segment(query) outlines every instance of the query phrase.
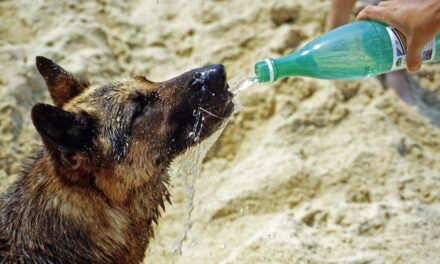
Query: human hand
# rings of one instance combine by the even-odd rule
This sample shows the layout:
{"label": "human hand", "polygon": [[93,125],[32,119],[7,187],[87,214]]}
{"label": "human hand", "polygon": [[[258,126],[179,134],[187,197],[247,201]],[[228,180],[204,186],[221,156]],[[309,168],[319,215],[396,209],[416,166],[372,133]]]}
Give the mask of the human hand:
{"label": "human hand", "polygon": [[361,11],[357,17],[358,20],[369,19],[380,21],[394,27],[402,33],[406,37],[407,61],[408,70],[412,72],[419,70],[422,62],[421,57],[422,50],[425,45],[434,38],[436,34],[440,31],[440,0],[390,0],[381,2],[376,6],[368,6]]}

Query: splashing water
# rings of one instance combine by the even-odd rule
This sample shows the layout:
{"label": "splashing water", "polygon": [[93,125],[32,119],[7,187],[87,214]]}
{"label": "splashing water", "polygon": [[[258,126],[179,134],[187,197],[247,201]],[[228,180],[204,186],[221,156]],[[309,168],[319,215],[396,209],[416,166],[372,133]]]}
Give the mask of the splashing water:
{"label": "splashing water", "polygon": [[[188,150],[179,158],[175,162],[180,165],[177,170],[176,176],[183,179],[185,191],[185,198],[184,202],[185,212],[184,224],[180,239],[176,242],[174,250],[175,254],[182,255],[183,242],[187,240],[187,236],[192,227],[191,216],[195,205],[193,204],[195,192],[194,186],[196,179],[200,176],[203,160],[211,146],[215,143],[224,130],[231,118],[224,118],[216,115],[203,108],[200,107],[194,110],[193,115],[196,121],[192,130],[188,136],[198,144]],[[224,120],[223,121],[221,127],[211,136],[202,142],[200,142],[200,133],[203,127],[204,113]],[[258,82],[257,76],[249,76],[233,84],[233,89],[230,89],[234,96]],[[234,99],[235,109],[240,108],[240,104]]]}
{"label": "splashing water", "polygon": [[255,76],[249,76],[245,78],[234,84],[232,89],[229,90],[235,95],[233,96],[235,96],[242,91],[257,83],[258,82],[258,78]]}
{"label": "splashing water", "polygon": [[198,144],[186,151],[180,159],[178,158],[175,162],[181,166],[177,168],[176,176],[183,179],[184,183],[185,195],[184,205],[185,209],[184,227],[180,238],[175,245],[174,251],[178,256],[182,255],[182,248],[184,241],[186,241],[188,233],[192,227],[191,215],[195,205],[193,204],[195,192],[194,186],[196,179],[200,176],[203,160],[211,146],[215,143],[225,128],[230,119],[226,118],[219,129],[208,138],[201,142],[199,142],[200,138],[200,134],[204,118],[202,114],[212,114],[201,108],[199,108],[192,114],[197,118],[193,129],[188,136],[198,143]]}

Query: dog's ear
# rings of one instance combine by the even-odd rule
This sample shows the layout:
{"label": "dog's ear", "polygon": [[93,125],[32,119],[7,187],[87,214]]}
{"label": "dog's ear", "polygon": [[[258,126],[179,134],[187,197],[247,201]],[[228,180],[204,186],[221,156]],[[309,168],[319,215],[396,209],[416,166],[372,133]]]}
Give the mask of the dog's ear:
{"label": "dog's ear", "polygon": [[88,86],[87,82],[79,81],[71,74],[65,70],[60,66],[51,60],[47,58],[40,56],[36,56],[36,65],[40,73],[45,80],[49,90],[52,99],[56,106],[60,107],[64,104],[83,91]]}
{"label": "dog's ear", "polygon": [[94,132],[94,123],[92,118],[88,114],[84,113],[78,114],[66,111],[57,107],[45,104],[36,104],[32,109],[32,120],[35,127],[42,138],[44,143],[50,148],[55,148],[61,151],[76,152],[84,152],[90,149]]}
{"label": "dog's ear", "polygon": [[137,75],[137,76],[134,77],[136,80],[147,83],[152,84],[154,84],[154,82],[150,80],[149,81],[146,77]]}

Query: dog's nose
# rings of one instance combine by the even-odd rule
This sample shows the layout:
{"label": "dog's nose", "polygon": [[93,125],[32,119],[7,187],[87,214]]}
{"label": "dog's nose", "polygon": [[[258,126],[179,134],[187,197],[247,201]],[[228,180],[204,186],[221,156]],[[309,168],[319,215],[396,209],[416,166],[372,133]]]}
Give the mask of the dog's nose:
{"label": "dog's nose", "polygon": [[224,88],[226,81],[226,71],[224,66],[219,64],[215,65],[211,65],[207,66],[194,70],[193,74],[193,78],[195,81],[195,83],[203,84],[208,86],[208,88]]}
{"label": "dog's nose", "polygon": [[226,74],[225,67],[222,65],[218,64],[216,65],[212,65],[201,68],[201,73],[202,75],[205,74],[207,78],[215,83],[224,83],[226,80]]}

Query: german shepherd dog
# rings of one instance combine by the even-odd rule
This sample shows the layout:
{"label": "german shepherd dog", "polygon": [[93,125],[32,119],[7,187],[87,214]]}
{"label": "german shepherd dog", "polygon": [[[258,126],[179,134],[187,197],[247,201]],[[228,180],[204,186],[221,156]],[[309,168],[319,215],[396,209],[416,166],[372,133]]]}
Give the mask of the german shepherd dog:
{"label": "german shepherd dog", "polygon": [[[32,109],[31,117],[34,125],[41,137],[43,145],[34,151],[16,180],[0,200],[0,263],[138,263],[142,261],[149,242],[153,235],[152,225],[160,216],[160,208],[169,200],[167,168],[176,156],[197,143],[192,134],[195,126],[200,140],[204,139],[221,127],[222,117],[228,117],[233,111],[232,95],[228,90],[225,70],[222,65],[214,65],[192,70],[168,81],[157,83],[152,82],[143,77],[139,77],[98,87],[89,87],[87,83],[79,80],[51,60],[38,56],[36,60],[36,66],[46,82],[54,105],[37,103]],[[200,113],[200,109],[205,109],[201,118],[193,113]]]}

